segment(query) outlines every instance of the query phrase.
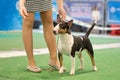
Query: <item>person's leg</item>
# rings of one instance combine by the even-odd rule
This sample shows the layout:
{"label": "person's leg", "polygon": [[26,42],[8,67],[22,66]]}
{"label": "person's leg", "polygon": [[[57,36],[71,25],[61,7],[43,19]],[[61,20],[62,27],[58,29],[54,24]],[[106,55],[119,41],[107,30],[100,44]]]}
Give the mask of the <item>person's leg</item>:
{"label": "person's leg", "polygon": [[53,25],[52,14],[52,10],[47,10],[49,11],[42,12],[40,13],[43,25],[44,37],[46,41],[50,54],[50,60],[49,64],[53,65],[54,66],[58,66],[59,68],[59,62],[57,56],[57,51],[56,47],[57,49],[56,45],[56,41],[55,37],[53,33]]}
{"label": "person's leg", "polygon": [[[32,32],[34,20],[34,13],[28,13],[28,17],[25,19],[23,19],[22,33],[24,45],[26,53],[27,53],[28,61],[29,68],[31,68],[31,69],[36,67],[36,64],[34,59],[33,50],[33,41]],[[33,72],[38,71],[39,71],[39,69],[37,70],[34,71],[33,69]]]}

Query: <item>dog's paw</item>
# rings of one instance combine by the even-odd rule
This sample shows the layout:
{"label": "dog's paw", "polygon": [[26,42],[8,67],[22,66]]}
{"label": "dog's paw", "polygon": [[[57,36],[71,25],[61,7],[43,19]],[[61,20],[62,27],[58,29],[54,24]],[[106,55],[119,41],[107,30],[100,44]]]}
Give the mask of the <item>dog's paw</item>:
{"label": "dog's paw", "polygon": [[63,65],[63,71],[66,71],[66,69]]}
{"label": "dog's paw", "polygon": [[59,71],[60,74],[64,73],[64,71],[60,70]]}
{"label": "dog's paw", "polygon": [[97,67],[95,65],[93,68],[93,71],[97,71]]}
{"label": "dog's paw", "polygon": [[59,71],[59,73],[64,73],[64,67],[61,67]]}
{"label": "dog's paw", "polygon": [[68,74],[73,75],[75,74],[75,71],[72,71]]}
{"label": "dog's paw", "polygon": [[81,66],[77,69],[79,70],[83,70],[85,68]]}

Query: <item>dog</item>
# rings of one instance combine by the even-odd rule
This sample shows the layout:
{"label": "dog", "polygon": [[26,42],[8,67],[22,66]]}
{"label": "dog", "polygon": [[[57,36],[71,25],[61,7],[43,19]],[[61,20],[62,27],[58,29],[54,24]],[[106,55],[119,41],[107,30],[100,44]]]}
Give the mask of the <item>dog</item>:
{"label": "dog", "polygon": [[93,70],[96,71],[97,71],[97,69],[94,58],[94,53],[92,45],[88,37],[91,31],[96,24],[96,21],[94,22],[90,28],[86,33],[84,36],[76,36],[72,35],[70,29],[73,22],[73,20],[65,21],[61,20],[60,16],[58,14],[57,16],[57,25],[53,28],[53,32],[56,36],[57,35],[59,34],[58,41],[58,45],[57,43],[58,49],[58,57],[60,62],[60,66],[59,73],[64,73],[63,58],[62,54],[63,54],[67,55],[71,57],[71,70],[69,74],[72,75],[76,74],[75,73],[75,53],[78,52],[78,56],[80,60],[81,63],[79,69],[82,69],[80,70],[84,69],[83,63],[83,59],[81,51],[82,52],[85,48],[87,52],[90,57],[93,67]]}

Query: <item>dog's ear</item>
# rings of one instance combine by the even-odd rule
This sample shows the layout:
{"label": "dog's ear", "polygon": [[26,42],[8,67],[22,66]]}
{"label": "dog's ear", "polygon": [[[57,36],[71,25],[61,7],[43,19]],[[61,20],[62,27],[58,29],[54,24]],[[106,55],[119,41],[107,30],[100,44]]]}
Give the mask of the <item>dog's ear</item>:
{"label": "dog's ear", "polygon": [[69,20],[71,21],[68,21],[68,26],[71,27],[72,26],[73,20]]}
{"label": "dog's ear", "polygon": [[57,23],[61,22],[61,19],[58,13],[57,15]]}

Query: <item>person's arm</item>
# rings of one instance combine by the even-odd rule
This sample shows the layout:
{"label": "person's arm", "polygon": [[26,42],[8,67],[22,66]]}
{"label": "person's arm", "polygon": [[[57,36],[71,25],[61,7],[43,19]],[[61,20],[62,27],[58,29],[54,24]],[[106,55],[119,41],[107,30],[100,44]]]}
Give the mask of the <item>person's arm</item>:
{"label": "person's arm", "polygon": [[25,0],[19,0],[20,6],[24,6]]}
{"label": "person's arm", "polygon": [[58,10],[58,12],[60,16],[64,21],[66,17],[66,12],[65,12],[63,4],[63,0],[57,0]]}
{"label": "person's arm", "polygon": [[25,1],[26,0],[19,0],[20,5],[19,3],[20,9],[20,13],[23,18],[26,18],[28,16],[27,11],[24,5]]}

